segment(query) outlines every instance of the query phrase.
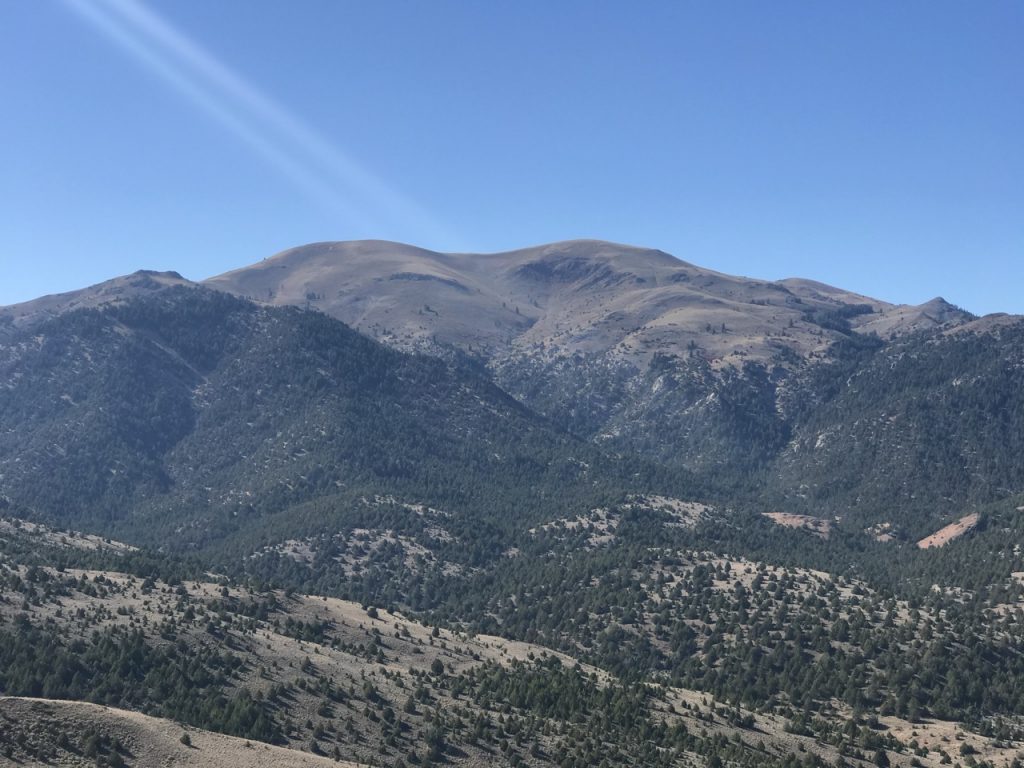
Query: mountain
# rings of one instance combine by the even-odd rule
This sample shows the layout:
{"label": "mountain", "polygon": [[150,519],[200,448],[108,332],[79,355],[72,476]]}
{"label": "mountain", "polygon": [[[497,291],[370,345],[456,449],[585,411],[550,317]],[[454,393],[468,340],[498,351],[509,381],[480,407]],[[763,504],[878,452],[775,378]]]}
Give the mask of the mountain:
{"label": "mountain", "polygon": [[[769,282],[733,277],[678,260],[661,251],[580,239],[497,254],[446,254],[379,240],[302,246],[205,282],[201,291],[234,293],[252,313],[316,310],[288,317],[333,317],[401,353],[430,353],[433,363],[474,381],[544,428],[553,446],[560,439],[582,451],[663,465],[687,487],[679,495],[791,514],[823,515],[860,530],[890,524],[910,541],[968,513],[972,505],[1007,498],[1022,489],[1013,433],[988,428],[990,402],[1009,415],[1022,411],[1016,369],[1003,364],[1017,353],[1019,318],[998,315],[978,319],[938,298],[921,306],[894,305],[802,278]],[[0,309],[0,336],[21,345],[5,369],[15,373],[31,361],[29,338],[81,307],[93,307],[115,320],[129,306],[155,305],[171,288],[200,290],[173,273],[141,272],[81,291]],[[198,467],[216,467],[221,477],[189,490],[189,504],[231,509],[257,460],[254,446],[242,452],[250,464],[217,455],[225,439],[183,426],[140,460],[134,445],[121,459],[145,476],[145,507],[183,492],[194,468],[173,464],[206,444],[217,446]],[[222,357],[218,392],[241,413],[254,404],[231,393],[260,381],[264,393],[294,392],[287,406],[316,410],[316,394],[305,390],[315,376],[274,380],[255,360],[281,354],[286,343],[269,342],[254,325],[247,332],[246,358],[229,371]],[[193,380],[208,375],[175,340],[161,345],[142,379],[159,381],[161,365],[178,366],[181,385],[166,401],[182,403],[183,424],[205,410]],[[327,493],[302,470],[298,481],[266,457],[273,468],[253,495],[276,500],[269,507],[289,508]],[[37,457],[55,448],[37,448],[23,458],[10,441],[5,482],[17,485],[49,465]],[[441,432],[460,421],[441,396],[419,414]],[[314,440],[304,457],[289,460],[318,477],[332,443]],[[381,471],[372,490],[389,494],[402,473]],[[80,495],[64,507],[91,507],[108,492]],[[948,359],[979,373],[960,382]],[[52,384],[26,380],[22,392],[43,392]],[[423,501],[422,483],[409,480],[414,502]],[[931,422],[918,417],[925,402],[938,414]],[[976,390],[993,386],[1003,395],[997,401]],[[77,365],[63,359],[57,381]],[[900,504],[902,525],[893,522],[892,505]],[[112,474],[103,487],[115,486],[125,476]],[[122,506],[135,490],[115,492]],[[637,482],[634,492],[653,491]]]}
{"label": "mountain", "polygon": [[938,299],[920,307],[893,305],[805,280],[763,281],[731,276],[683,262],[661,251],[590,240],[575,240],[495,254],[446,254],[386,241],[320,243],[287,250],[262,262],[206,280],[205,285],[273,305],[312,306],[398,348],[434,350],[450,346],[495,363],[525,355],[546,359],[596,354],[639,365],[658,355],[681,355],[696,352],[716,368],[820,355],[836,337],[844,318],[853,329],[868,328],[888,337],[912,330],[965,321],[971,316]]}
{"label": "mountain", "polygon": [[[388,242],[321,243],[291,249],[259,263],[206,281],[206,285],[268,303],[309,306],[332,315],[393,347],[468,356],[481,362],[502,388],[561,427],[611,451],[639,454],[713,478],[729,494],[756,476],[752,497],[791,513],[839,515],[862,527],[889,522],[892,503],[932,510],[921,514],[903,509],[908,535],[926,535],[933,522],[958,517],[962,506],[1020,490],[1018,463],[1001,446],[1016,444],[954,421],[961,411],[936,409],[943,416],[922,432],[920,418],[885,418],[924,402],[951,404],[965,399],[948,397],[955,373],[935,358],[970,360],[970,366],[995,371],[1014,348],[1015,340],[978,345],[975,339],[994,339],[992,318],[981,320],[939,298],[918,306],[894,305],[803,278],[770,282],[730,276],[678,260],[665,252],[581,239],[497,254],[445,254]],[[1018,405],[1018,382],[1005,380],[1010,405]],[[920,375],[926,386],[911,390],[905,380]],[[996,324],[1008,329],[1018,320],[1006,317]],[[928,369],[914,365],[928,358]]]}
{"label": "mountain", "polygon": [[133,298],[47,317],[12,331],[0,345],[0,495],[49,521],[89,525],[153,543],[206,546],[237,533],[256,543],[280,522],[284,537],[324,531],[340,518],[383,514],[364,500],[386,497],[467,514],[453,527],[505,520],[514,510],[519,525],[548,512],[630,486],[638,464],[607,459],[594,446],[557,430],[469,366],[389,349],[318,312],[264,307],[205,288],[174,285]]}
{"label": "mountain", "polygon": [[201,285],[168,273],[136,273],[86,290],[0,309],[0,480],[0,762],[87,765],[322,763],[324,758],[367,765],[716,766],[1014,765],[1024,745],[1024,320],[1007,315],[974,318],[942,301],[901,308],[801,279],[766,283],[721,275],[649,250],[578,241],[492,256],[443,255],[379,242],[306,247]]}
{"label": "mountain", "polygon": [[291,249],[252,266],[209,279],[205,285],[273,305],[288,304],[317,308],[394,347],[468,355],[487,367],[501,387],[566,430],[616,451],[638,452],[700,472],[719,472],[724,464],[751,470],[772,460],[788,439],[788,425],[778,415],[790,378],[803,368],[829,359],[832,348],[853,333],[876,334],[888,340],[912,332],[956,325],[973,317],[939,299],[918,307],[890,304],[806,280],[770,282],[730,276],[678,260],[665,252],[590,240],[578,240],[495,254],[447,254],[381,241],[315,244]]}

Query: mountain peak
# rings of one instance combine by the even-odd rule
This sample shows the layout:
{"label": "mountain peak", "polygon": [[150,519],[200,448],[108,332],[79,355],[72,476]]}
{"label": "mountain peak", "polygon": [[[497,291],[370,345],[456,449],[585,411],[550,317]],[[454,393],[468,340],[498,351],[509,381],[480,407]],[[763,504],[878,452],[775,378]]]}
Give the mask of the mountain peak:
{"label": "mountain peak", "polygon": [[[664,251],[594,239],[575,239],[492,253],[445,253],[387,240],[324,241],[285,250],[252,265],[210,278],[201,285],[267,304],[316,308],[381,341],[402,349],[426,351],[454,348],[491,362],[525,355],[549,360],[577,355],[598,356],[643,367],[657,355],[698,356],[715,367],[740,367],[748,361],[785,365],[822,355],[835,340],[850,330],[892,338],[908,332],[966,323],[974,317],[939,297],[919,306],[896,305],[800,277],[775,282],[732,276],[682,261]],[[19,326],[74,308],[105,305],[175,285],[196,286],[176,272],[143,270],[77,291],[51,296],[0,309],[0,320]]]}
{"label": "mountain peak", "polygon": [[31,325],[49,317],[77,309],[95,307],[126,301],[137,296],[157,292],[173,286],[183,286],[196,287],[197,284],[183,277],[177,271],[160,271],[143,269],[130,274],[118,277],[81,289],[65,293],[48,295],[29,301],[0,308],[0,322],[21,326]]}
{"label": "mountain peak", "polygon": [[[617,360],[643,365],[656,354],[699,355],[715,366],[740,366],[747,361],[767,362],[808,358],[821,354],[842,332],[841,327],[818,322],[825,314],[838,312],[852,329],[872,322],[891,336],[903,331],[908,313],[903,308],[809,280],[795,279],[773,282],[728,275],[679,260],[665,251],[592,239],[574,239],[495,253],[442,253],[405,244],[378,240],[314,243],[287,250],[256,264],[205,280],[205,285],[270,304],[288,304],[315,307],[387,343],[406,349],[457,348],[492,361],[527,354],[547,359],[580,354],[610,355]],[[944,323],[949,313],[930,308],[911,313],[914,328]]]}

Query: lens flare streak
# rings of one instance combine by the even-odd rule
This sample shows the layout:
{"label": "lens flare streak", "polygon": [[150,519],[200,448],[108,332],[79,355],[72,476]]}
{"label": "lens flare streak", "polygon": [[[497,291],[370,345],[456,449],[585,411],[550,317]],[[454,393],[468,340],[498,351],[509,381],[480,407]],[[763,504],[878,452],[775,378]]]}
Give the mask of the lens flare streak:
{"label": "lens flare streak", "polygon": [[109,40],[121,48],[218,123],[319,204],[351,225],[364,231],[399,232],[416,241],[451,241],[451,236],[427,211],[360,165],[330,141],[148,7],[135,0],[64,0],[67,6]]}

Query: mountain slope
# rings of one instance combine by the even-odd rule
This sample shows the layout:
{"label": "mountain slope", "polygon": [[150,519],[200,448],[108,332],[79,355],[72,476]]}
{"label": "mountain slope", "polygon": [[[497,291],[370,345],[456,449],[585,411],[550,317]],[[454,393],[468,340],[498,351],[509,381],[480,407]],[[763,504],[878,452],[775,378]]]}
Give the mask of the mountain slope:
{"label": "mountain slope", "polygon": [[[370,765],[595,765],[688,767],[722,761],[733,766],[792,766],[794,752],[807,752],[807,764],[862,765],[879,749],[888,751],[891,765],[948,765],[947,753],[965,743],[992,765],[1011,766],[1024,740],[1016,723],[1023,708],[1019,586],[965,605],[961,596],[925,587],[929,599],[914,604],[850,577],[676,548],[622,511],[614,537],[578,553],[524,563],[513,581],[484,595],[499,602],[495,613],[466,610],[448,627],[431,626],[399,613],[327,597],[254,587],[197,572],[182,581],[170,557],[156,567],[124,544],[0,520],[0,694],[0,760],[81,765],[215,764],[321,764],[310,752]],[[463,629],[498,621],[505,635],[535,634],[529,643]],[[632,567],[608,568],[619,535],[635,541],[620,552]],[[573,530],[567,525],[537,530],[554,547]],[[465,589],[459,596],[468,604],[482,595]]]}
{"label": "mountain slope", "polygon": [[779,502],[793,510],[848,516],[852,525],[891,523],[908,540],[932,533],[936,522],[959,518],[975,505],[1024,493],[1024,321],[1010,322],[977,321],[947,333],[911,335],[809,374],[794,389],[791,439],[779,456],[770,485],[779,495]]}
{"label": "mountain slope", "polygon": [[807,280],[769,282],[730,276],[677,260],[664,252],[581,239],[498,254],[445,254],[383,241],[314,244],[286,251],[255,265],[207,280],[206,285],[273,304],[300,304],[326,312],[393,346],[447,354],[453,349],[482,361],[502,388],[569,431],[617,451],[638,453],[714,476],[731,467],[752,471],[773,460],[789,439],[789,425],[780,412],[789,378],[802,369],[829,360],[832,347],[860,331],[893,338],[912,331],[954,326],[972,317],[939,299],[920,307],[896,306]]}
{"label": "mountain slope", "polygon": [[[948,355],[994,379],[1002,409],[1015,413],[1020,404],[1012,377],[1000,374],[1002,361],[1015,354],[1017,317],[975,319],[938,298],[918,307],[892,305],[809,280],[759,281],[732,277],[680,261],[660,251],[582,240],[495,254],[447,254],[381,241],[305,245],[208,281],[205,285],[254,298],[245,312],[203,313],[182,324],[186,307],[145,320],[141,335],[120,318],[138,315],[130,296],[156,307],[180,279],[142,272],[79,292],[5,309],[6,367],[19,392],[13,407],[18,436],[9,428],[0,482],[19,487],[15,501],[123,519],[127,506],[154,516],[183,506],[197,511],[177,533],[235,529],[252,506],[267,527],[266,510],[298,509],[308,528],[326,514],[317,500],[407,493],[409,502],[514,509],[512,498],[552,504],[563,476],[582,483],[589,447],[560,431],[596,445],[604,451],[693,471],[718,500],[745,499],[783,513],[836,515],[862,528],[891,522],[891,506],[903,505],[905,536],[920,535],[971,510],[961,508],[1019,492],[1017,465],[1000,446],[1015,443],[962,424],[949,396],[957,372],[940,361]],[[420,361],[404,395],[417,405],[386,397],[371,408],[358,381],[345,396],[322,358],[328,348],[365,344],[355,333],[339,338],[323,313],[330,313],[393,347],[437,352],[450,363]],[[545,432],[546,448],[582,464],[533,463],[525,441],[515,461],[493,446],[530,430]],[[66,313],[79,305],[102,307],[104,320],[72,321],[101,324],[84,350],[77,336],[57,345]],[[423,386],[429,366],[489,389],[477,399]],[[888,418],[928,402],[949,404],[925,432],[916,418]],[[474,410],[496,396],[500,412],[526,421],[502,430]],[[100,368],[82,362],[100,337],[116,339]],[[25,373],[42,360],[60,368],[43,381]],[[106,400],[75,407],[81,389],[105,393]],[[368,425],[382,412],[395,422],[392,432]],[[368,435],[376,439],[363,451],[342,450]],[[472,466],[473,471],[454,480],[453,466]],[[323,435],[312,428],[318,420],[333,426]],[[354,411],[355,427],[338,414]],[[641,479],[631,490],[650,492]],[[47,420],[51,402],[60,418]]]}
{"label": "mountain slope", "polygon": [[422,348],[450,345],[490,360],[524,354],[552,357],[609,352],[625,362],[641,364],[656,354],[683,354],[696,349],[716,366],[738,365],[746,360],[769,361],[794,353],[804,358],[821,352],[836,335],[816,321],[812,314],[833,311],[849,314],[853,327],[874,322],[893,335],[907,328],[968,319],[963,311],[931,309],[897,306],[805,281],[770,282],[730,276],[684,262],[660,251],[589,240],[577,240],[494,254],[448,254],[382,241],[319,243],[292,249],[253,265],[206,280],[208,286],[272,304],[310,305],[395,346]]}
{"label": "mountain slope", "polygon": [[66,293],[49,295],[25,302],[0,308],[0,334],[9,333],[16,328],[27,328],[64,313],[78,309],[118,305],[133,298],[152,294],[174,286],[190,286],[194,284],[174,272],[159,272],[148,270],[141,270],[131,274],[119,277],[82,289]]}
{"label": "mountain slope", "polygon": [[152,717],[135,712],[81,702],[0,696],[0,720],[3,724],[0,746],[9,750],[12,758],[22,764],[37,760],[41,763],[89,767],[97,765],[97,759],[107,760],[102,764],[132,766],[183,765],[204,768],[358,768],[358,764],[261,743],[256,745],[246,740],[181,725],[165,719]]}
{"label": "mountain slope", "polygon": [[[366,507],[360,500],[381,494],[504,520],[528,519],[572,497],[554,491],[574,488],[584,497],[601,494],[621,477],[592,446],[560,433],[474,371],[433,358],[408,355],[388,349],[321,314],[291,308],[271,309],[206,289],[178,287],[115,306],[69,312],[16,333],[0,346],[0,489],[8,499],[52,520],[73,520],[150,541],[208,543],[237,530],[256,542],[275,516],[289,510],[288,535],[322,530],[339,516]],[[324,503],[303,513],[298,508],[317,499]]]}

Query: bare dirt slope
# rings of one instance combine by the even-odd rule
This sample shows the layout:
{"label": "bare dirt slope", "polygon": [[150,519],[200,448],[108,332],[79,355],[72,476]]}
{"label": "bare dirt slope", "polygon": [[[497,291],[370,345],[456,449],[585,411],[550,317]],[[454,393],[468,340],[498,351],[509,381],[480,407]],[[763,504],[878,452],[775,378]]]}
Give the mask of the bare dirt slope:
{"label": "bare dirt slope", "polygon": [[831,531],[831,524],[829,520],[806,515],[778,512],[767,512],[762,514],[778,525],[791,528],[805,529],[815,535],[825,539],[829,538]]}
{"label": "bare dirt slope", "polygon": [[918,548],[925,549],[942,546],[953,540],[962,536],[975,528],[979,521],[979,516],[976,512],[965,516],[917,542]]}
{"label": "bare dirt slope", "polygon": [[310,768],[329,765],[356,768],[356,764],[210,732],[134,712],[87,703],[0,696],[0,748],[11,745],[11,756],[0,755],[0,765],[37,765],[96,766],[98,757],[106,764],[158,768],[177,766],[193,766],[199,768]]}

